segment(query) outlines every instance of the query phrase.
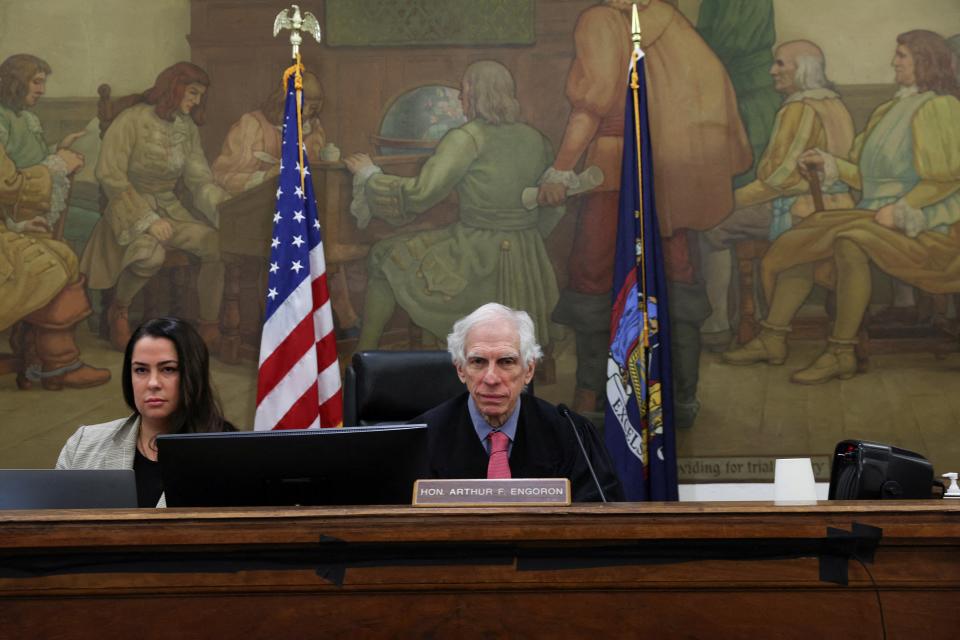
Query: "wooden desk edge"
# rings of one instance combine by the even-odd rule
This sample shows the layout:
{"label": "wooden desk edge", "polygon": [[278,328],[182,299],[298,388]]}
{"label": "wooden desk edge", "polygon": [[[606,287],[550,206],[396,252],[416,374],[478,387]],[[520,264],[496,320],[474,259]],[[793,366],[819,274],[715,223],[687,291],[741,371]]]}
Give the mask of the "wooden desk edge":
{"label": "wooden desk edge", "polygon": [[631,542],[639,540],[698,539],[705,540],[826,538],[828,526],[848,530],[854,522],[883,528],[882,544],[893,544],[897,540],[923,539],[927,545],[935,540],[960,541],[960,504],[937,501],[906,501],[902,502],[832,502],[814,506],[777,507],[771,503],[656,503],[526,507],[448,508],[418,509],[410,506],[374,507],[84,510],[0,512],[0,550],[35,548],[141,545],[158,546],[241,544],[316,544],[326,540],[361,543],[422,542],[515,542],[548,541],[562,543]]}

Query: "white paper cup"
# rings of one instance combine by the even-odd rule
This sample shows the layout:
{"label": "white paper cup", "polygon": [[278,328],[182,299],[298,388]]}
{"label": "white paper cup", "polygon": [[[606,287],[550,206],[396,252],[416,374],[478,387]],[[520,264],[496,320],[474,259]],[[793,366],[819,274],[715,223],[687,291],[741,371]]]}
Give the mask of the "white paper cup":
{"label": "white paper cup", "polygon": [[776,504],[816,504],[817,500],[815,480],[810,458],[795,458],[793,459],[777,459],[775,467],[774,500]]}

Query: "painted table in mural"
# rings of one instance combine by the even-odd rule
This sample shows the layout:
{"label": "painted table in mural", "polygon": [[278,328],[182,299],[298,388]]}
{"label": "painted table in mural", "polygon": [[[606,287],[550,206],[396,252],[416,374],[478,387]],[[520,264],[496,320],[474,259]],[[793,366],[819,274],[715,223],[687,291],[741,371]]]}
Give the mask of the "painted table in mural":
{"label": "painted table in mural", "polygon": [[396,507],[74,511],[0,512],[0,624],[4,637],[255,637],[314,637],[320,628],[329,637],[878,637],[911,638],[921,628],[925,637],[950,638],[957,629],[960,588],[960,501],[933,500],[905,502],[825,502],[815,506],[776,506],[769,503],[714,503],[575,505],[570,507],[427,509]]}
{"label": "painted table in mural", "polygon": [[[221,249],[227,264],[222,324],[224,336],[220,356],[226,362],[237,362],[244,356],[257,357],[250,347],[257,344],[265,292],[265,269],[269,255],[277,185],[276,180],[270,180],[233,198],[220,205],[221,227]],[[455,206],[449,198],[423,214],[412,224],[396,227],[374,218],[365,229],[359,229],[349,211],[352,194],[352,176],[343,163],[339,162],[316,162],[311,165],[313,185],[321,221],[328,270],[332,273],[347,263],[364,259],[373,243],[380,239],[411,231],[443,227],[455,220]],[[374,156],[373,161],[387,173],[405,176],[416,175],[429,154]],[[242,315],[241,309],[255,306],[262,311]]]}

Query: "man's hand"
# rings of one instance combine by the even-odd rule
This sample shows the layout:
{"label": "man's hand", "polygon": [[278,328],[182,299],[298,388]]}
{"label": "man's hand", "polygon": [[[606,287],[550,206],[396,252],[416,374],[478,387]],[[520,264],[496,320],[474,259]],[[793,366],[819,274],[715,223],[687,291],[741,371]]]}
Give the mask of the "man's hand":
{"label": "man's hand", "polygon": [[343,159],[344,164],[351,173],[354,174],[365,168],[373,165],[372,160],[368,154],[362,153],[356,153],[350,155]]}
{"label": "man's hand", "polygon": [[894,217],[894,204],[889,204],[882,207],[875,212],[874,221],[883,226],[891,229],[895,228]]}
{"label": "man's hand", "polygon": [[566,199],[567,188],[564,184],[558,183],[544,183],[540,185],[537,198],[538,205],[545,206],[560,206]]}
{"label": "man's hand", "polygon": [[164,244],[172,238],[173,228],[169,221],[165,219],[159,219],[150,225],[147,232],[162,244]]}
{"label": "man's hand", "polygon": [[69,134],[63,138],[57,146],[57,150],[63,149],[67,149],[73,145],[77,140],[87,134],[87,131],[83,130]]}
{"label": "man's hand", "polygon": [[70,175],[83,167],[85,161],[83,155],[68,149],[61,149],[56,152],[56,155],[62,159],[66,165],[67,171],[67,175]]}
{"label": "man's hand", "polygon": [[22,232],[25,233],[50,233],[51,229],[46,219],[41,216],[37,216],[28,220],[23,223]]}
{"label": "man's hand", "polygon": [[805,179],[809,179],[810,172],[814,170],[822,174],[824,170],[825,160],[819,151],[814,149],[810,149],[801,154],[798,160],[798,167],[801,174]]}

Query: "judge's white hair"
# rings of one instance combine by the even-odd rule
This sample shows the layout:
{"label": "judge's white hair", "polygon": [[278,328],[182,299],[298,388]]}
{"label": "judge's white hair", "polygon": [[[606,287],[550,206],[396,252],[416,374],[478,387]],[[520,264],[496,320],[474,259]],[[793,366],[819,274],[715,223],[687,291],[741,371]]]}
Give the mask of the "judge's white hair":
{"label": "judge's white hair", "polygon": [[801,90],[824,89],[834,89],[834,84],[828,80],[825,71],[825,62],[823,59],[809,55],[800,55],[795,58],[796,70],[794,76],[794,80],[797,86]]}
{"label": "judge's white hair", "polygon": [[527,312],[520,310],[515,310],[497,303],[488,303],[480,307],[454,324],[452,332],[447,336],[448,351],[455,365],[460,366],[467,364],[466,341],[471,330],[479,325],[498,320],[506,320],[512,324],[519,335],[520,351],[520,357],[526,369],[542,358],[543,352],[541,347],[536,340],[534,323]]}

